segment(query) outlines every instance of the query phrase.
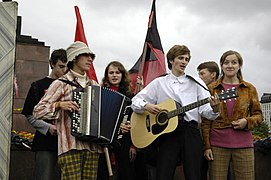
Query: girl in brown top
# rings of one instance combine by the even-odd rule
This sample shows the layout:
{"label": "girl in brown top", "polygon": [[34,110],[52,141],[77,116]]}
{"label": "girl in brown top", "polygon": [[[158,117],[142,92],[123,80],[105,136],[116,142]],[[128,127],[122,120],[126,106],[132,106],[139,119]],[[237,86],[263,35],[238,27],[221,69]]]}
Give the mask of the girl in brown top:
{"label": "girl in brown top", "polygon": [[241,56],[238,52],[230,50],[223,54],[220,60],[221,69],[222,71],[221,78],[215,82],[210,84],[209,87],[211,94],[219,93],[223,90],[231,88],[236,88],[239,96],[236,100],[228,100],[224,103],[221,103],[221,114],[215,121],[203,119],[202,125],[205,149],[204,155],[209,162],[209,166],[210,180],[227,180],[227,174],[230,161],[232,161],[234,174],[236,180],[254,180],[254,156],[253,141],[251,129],[261,123],[263,118],[256,88],[251,84],[243,80],[241,69],[243,64],[243,60]]}

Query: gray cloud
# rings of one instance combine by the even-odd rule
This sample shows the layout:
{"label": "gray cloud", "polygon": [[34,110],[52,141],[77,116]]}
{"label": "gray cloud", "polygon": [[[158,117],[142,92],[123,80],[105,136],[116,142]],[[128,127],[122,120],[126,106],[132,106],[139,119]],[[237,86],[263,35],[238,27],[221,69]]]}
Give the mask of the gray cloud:
{"label": "gray cloud", "polygon": [[[267,0],[230,0],[226,1],[208,0],[195,0],[191,1],[169,0],[157,0],[156,4],[158,28],[165,53],[175,44],[185,44],[191,49],[192,55],[192,59],[187,69],[187,74],[197,75],[196,68],[199,63],[206,60],[213,60],[218,61],[223,52],[227,50],[232,49],[239,51],[244,59],[244,66],[242,70],[246,80],[253,83],[258,88],[260,96],[263,92],[271,92],[271,75],[270,71],[271,61],[271,38],[269,34],[271,27],[271,3]],[[81,0],[75,2],[79,7],[84,24],[86,36],[90,47],[97,54],[97,58],[94,63],[98,77],[101,79],[106,64],[113,60],[121,60],[127,69],[131,68],[141,54],[146,34],[148,19],[152,1],[140,0]],[[19,4],[19,12],[23,17],[23,33],[34,37],[44,41],[54,49],[61,47],[67,47],[74,39],[75,26],[76,20],[73,6],[76,4],[70,1],[58,0],[37,1],[33,0],[18,0]],[[37,22],[42,22],[37,26]]]}
{"label": "gray cloud", "polygon": [[182,5],[188,8],[189,12],[194,13],[196,13],[200,15],[207,16],[223,17],[224,16],[232,20],[232,19],[239,18],[244,18],[256,15],[260,13],[270,13],[270,9],[271,3],[269,0],[262,0],[258,1],[254,0],[237,0],[231,1],[233,0],[227,1],[208,0],[204,1],[198,0],[194,0],[192,1],[188,1],[184,3],[182,3]]}

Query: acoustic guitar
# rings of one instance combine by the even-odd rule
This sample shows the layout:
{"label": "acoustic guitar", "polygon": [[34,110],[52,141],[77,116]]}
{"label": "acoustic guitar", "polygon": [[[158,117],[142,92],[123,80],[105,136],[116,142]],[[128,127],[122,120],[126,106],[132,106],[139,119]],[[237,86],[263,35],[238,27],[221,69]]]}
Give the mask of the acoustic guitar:
{"label": "acoustic guitar", "polygon": [[[158,137],[163,134],[172,132],[177,128],[178,124],[178,115],[183,114],[188,111],[208,103],[210,101],[206,98],[190,104],[179,108],[177,108],[175,100],[168,99],[157,105],[163,110],[157,114],[152,114],[145,110],[143,113],[137,113],[133,112],[131,118],[131,138],[134,145],[138,148],[144,148],[151,144]],[[233,88],[218,94],[218,96],[221,101],[238,97],[237,90]]]}

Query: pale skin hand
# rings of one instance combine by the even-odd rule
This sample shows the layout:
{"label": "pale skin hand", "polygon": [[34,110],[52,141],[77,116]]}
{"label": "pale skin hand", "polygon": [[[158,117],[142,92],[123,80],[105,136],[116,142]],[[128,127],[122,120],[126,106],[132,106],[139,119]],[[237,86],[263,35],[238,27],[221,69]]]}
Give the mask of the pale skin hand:
{"label": "pale skin hand", "polygon": [[135,160],[136,156],[136,148],[132,146],[131,146],[129,151],[129,155],[130,159],[131,162]]}
{"label": "pale skin hand", "polygon": [[247,124],[247,120],[244,118],[240,119],[239,119],[235,121],[232,121],[233,128],[236,129],[244,129],[245,128]]}
{"label": "pale skin hand", "polygon": [[[130,121],[126,121],[125,123],[121,123],[120,128],[122,133],[127,133],[129,132],[131,128],[130,123]],[[132,146],[131,146],[129,150],[129,157],[131,162],[135,160],[136,156],[136,148]]]}
{"label": "pale skin hand", "polygon": [[63,102],[59,102],[59,108],[62,108],[60,109],[71,111],[69,112],[79,111],[79,106],[76,102],[70,101],[61,101]]}
{"label": "pale skin hand", "polygon": [[54,136],[58,135],[57,134],[57,130],[56,125],[51,124],[49,127],[49,133]]}
{"label": "pale skin hand", "polygon": [[212,150],[211,149],[207,149],[206,151],[205,149],[204,156],[208,161],[210,161],[214,160]]}
{"label": "pale skin hand", "polygon": [[144,109],[153,114],[155,114],[159,113],[162,109],[157,105],[151,104],[149,103],[145,105],[144,108]]}
{"label": "pale skin hand", "polygon": [[128,133],[129,132],[131,128],[130,123],[130,121],[126,121],[125,123],[122,122],[120,126],[120,129],[122,133]]}
{"label": "pale skin hand", "polygon": [[217,113],[218,112],[220,111],[220,102],[219,98],[217,94],[216,94],[213,96],[209,97],[209,102],[213,110],[213,112]]}

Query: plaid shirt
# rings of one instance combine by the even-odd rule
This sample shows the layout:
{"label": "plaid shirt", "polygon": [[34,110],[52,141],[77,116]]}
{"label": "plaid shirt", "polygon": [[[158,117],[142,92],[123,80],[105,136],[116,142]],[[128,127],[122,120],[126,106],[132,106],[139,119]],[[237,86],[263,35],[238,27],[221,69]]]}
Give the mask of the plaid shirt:
{"label": "plaid shirt", "polygon": [[[91,143],[79,141],[75,137],[71,135],[71,119],[68,111],[63,110],[55,108],[55,102],[62,101],[72,101],[72,91],[77,88],[59,80],[55,80],[51,85],[46,93],[39,103],[35,107],[33,113],[34,117],[38,119],[57,120],[58,145],[58,155],[62,154],[69,151],[73,149],[80,150],[86,149],[92,151],[96,151],[102,147]],[[62,77],[60,79],[68,80],[78,85],[78,83],[74,74],[70,71]],[[94,84],[98,84],[94,81],[90,81],[87,77],[86,82],[87,85]]]}

